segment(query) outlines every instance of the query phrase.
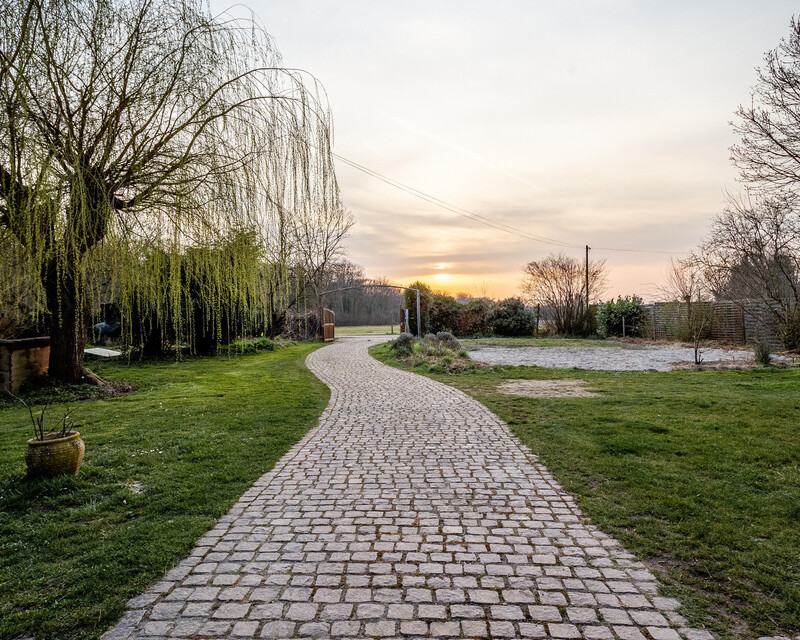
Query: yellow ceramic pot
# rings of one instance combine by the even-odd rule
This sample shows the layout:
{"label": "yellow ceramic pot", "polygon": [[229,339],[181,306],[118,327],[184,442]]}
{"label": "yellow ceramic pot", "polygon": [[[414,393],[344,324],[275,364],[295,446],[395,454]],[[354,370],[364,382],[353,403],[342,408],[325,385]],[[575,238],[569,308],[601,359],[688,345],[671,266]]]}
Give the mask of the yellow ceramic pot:
{"label": "yellow ceramic pot", "polygon": [[57,434],[46,434],[43,440],[33,438],[28,440],[28,446],[25,456],[28,474],[32,477],[51,477],[59,475],[76,475],[81,466],[85,450],[85,446],[78,431],[73,431],[62,437]]}

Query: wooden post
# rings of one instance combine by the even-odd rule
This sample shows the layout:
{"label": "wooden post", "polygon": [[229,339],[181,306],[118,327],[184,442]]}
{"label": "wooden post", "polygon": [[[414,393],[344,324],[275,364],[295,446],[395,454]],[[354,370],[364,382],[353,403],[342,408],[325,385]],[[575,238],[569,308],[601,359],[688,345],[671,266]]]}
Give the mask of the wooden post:
{"label": "wooden post", "polygon": [[742,335],[742,344],[747,345],[746,320],[744,307],[743,305],[740,307],[741,311]]}
{"label": "wooden post", "polygon": [[590,319],[589,314],[589,301],[590,297],[589,286],[589,252],[590,248],[587,243],[585,247],[585,303],[586,307],[585,311],[586,315],[586,328],[588,332],[591,327]]}
{"label": "wooden post", "polygon": [[656,340],[657,335],[656,324],[656,317],[657,319],[656,310],[656,303],[653,303],[652,310],[652,316],[653,336],[653,340]]}

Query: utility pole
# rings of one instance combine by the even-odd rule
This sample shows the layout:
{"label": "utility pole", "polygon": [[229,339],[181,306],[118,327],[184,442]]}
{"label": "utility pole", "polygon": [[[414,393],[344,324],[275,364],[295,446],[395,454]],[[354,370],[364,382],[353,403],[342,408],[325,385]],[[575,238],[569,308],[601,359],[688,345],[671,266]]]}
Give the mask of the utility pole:
{"label": "utility pole", "polygon": [[587,329],[590,329],[589,314],[589,252],[591,248],[587,244],[585,247],[585,295],[586,313],[586,317]]}

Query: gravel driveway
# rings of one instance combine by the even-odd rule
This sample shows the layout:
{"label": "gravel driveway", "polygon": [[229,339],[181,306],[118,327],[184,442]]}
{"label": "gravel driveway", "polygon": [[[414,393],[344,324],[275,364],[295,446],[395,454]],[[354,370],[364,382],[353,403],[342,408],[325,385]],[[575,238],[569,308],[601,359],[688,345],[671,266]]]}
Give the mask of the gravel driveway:
{"label": "gravel driveway", "polygon": [[[483,347],[470,351],[470,356],[475,360],[492,364],[537,366],[551,368],[570,368],[623,371],[630,370],[647,370],[668,371],[674,369],[673,363],[685,362],[694,363],[694,349],[672,346],[651,345],[639,348],[601,348],[587,347],[583,348],[565,347]],[[749,351],[713,349],[702,349],[702,356],[704,364],[718,363],[725,364],[736,362],[753,362],[753,353]],[[782,359],[774,356],[775,360]]]}

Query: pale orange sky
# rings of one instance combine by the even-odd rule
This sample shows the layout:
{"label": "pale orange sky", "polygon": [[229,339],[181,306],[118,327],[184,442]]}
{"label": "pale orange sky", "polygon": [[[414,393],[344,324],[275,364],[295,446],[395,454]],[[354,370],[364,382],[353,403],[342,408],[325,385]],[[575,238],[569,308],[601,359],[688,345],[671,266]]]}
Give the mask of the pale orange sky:
{"label": "pale orange sky", "polygon": [[560,249],[582,260],[584,243],[596,248],[591,257],[606,258],[611,278],[606,296],[636,294],[652,299],[664,277],[669,254],[610,251],[599,247],[676,252],[692,250],[701,239],[713,215],[723,208],[725,190],[738,188],[727,148],[735,141],[729,123],[738,104],[746,102],[764,53],[786,35],[795,4],[784,0],[642,2],[638,0],[505,0],[498,2],[458,0],[376,2],[372,0],[262,0],[249,5],[274,37],[287,65],[312,72],[325,86],[335,125],[335,153],[449,203],[528,232],[576,246],[562,249],[483,226],[416,198],[337,161],[342,197],[357,221],[347,242],[349,259],[364,266],[368,274],[407,283],[418,277],[452,293],[461,290],[498,297],[518,294],[523,264]]}

